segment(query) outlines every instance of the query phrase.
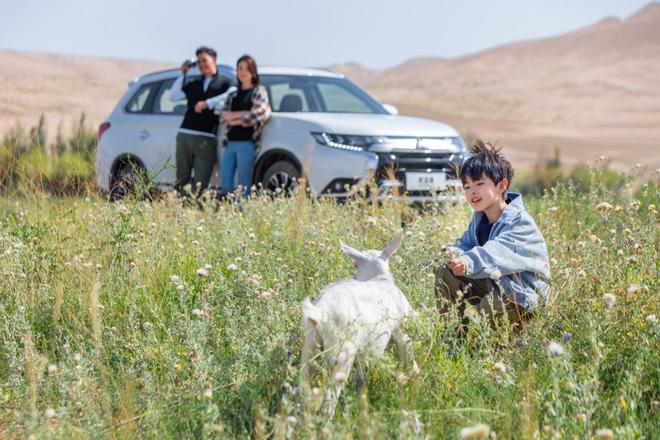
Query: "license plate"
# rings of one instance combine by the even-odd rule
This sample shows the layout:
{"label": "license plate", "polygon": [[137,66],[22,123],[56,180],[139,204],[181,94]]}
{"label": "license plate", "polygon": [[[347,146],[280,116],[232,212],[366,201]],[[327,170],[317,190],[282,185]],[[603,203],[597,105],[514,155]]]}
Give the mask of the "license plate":
{"label": "license plate", "polygon": [[433,172],[429,173],[423,172],[406,172],[406,189],[409,191],[419,191],[442,190],[446,189],[446,174],[443,172]]}

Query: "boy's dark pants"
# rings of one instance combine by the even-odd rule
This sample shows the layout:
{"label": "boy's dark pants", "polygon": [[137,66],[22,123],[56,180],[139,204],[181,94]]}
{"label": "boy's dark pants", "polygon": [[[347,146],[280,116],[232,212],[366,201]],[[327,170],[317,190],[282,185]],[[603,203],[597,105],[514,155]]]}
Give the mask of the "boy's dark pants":
{"label": "boy's dark pants", "polygon": [[176,139],[176,176],[175,189],[179,191],[190,181],[191,175],[191,171],[194,170],[195,187],[193,187],[194,194],[200,194],[202,190],[208,187],[212,174],[213,169],[217,162],[217,140],[209,137],[178,133]]}
{"label": "boy's dark pants", "polygon": [[[529,314],[522,308],[506,297],[491,279],[474,279],[461,276],[455,276],[448,267],[440,266],[435,275],[435,291],[438,309],[441,315],[448,313],[451,309],[452,305],[456,304],[462,321],[459,330],[464,334],[469,320],[465,315],[466,302],[472,304],[479,312],[483,312],[492,325],[498,317],[506,315],[509,321],[516,326],[520,326],[529,318]],[[463,294],[457,294],[458,290]]]}

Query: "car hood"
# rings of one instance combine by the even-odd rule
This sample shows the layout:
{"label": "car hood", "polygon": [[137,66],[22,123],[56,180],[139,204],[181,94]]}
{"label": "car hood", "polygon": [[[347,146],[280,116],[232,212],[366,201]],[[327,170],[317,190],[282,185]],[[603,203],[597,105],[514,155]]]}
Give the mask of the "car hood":
{"label": "car hood", "polygon": [[450,126],[439,122],[426,119],[396,115],[328,113],[273,113],[273,118],[290,119],[307,122],[315,126],[314,130],[337,134],[354,135],[389,136],[416,137],[452,137],[459,136],[458,132]]}

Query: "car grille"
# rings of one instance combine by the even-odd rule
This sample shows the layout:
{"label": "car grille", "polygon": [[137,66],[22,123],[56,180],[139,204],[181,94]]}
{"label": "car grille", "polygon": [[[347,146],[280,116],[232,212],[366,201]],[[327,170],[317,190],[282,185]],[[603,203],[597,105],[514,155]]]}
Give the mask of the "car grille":
{"label": "car grille", "polygon": [[[394,177],[403,185],[405,185],[405,175],[406,171],[419,171],[437,172],[442,171],[446,173],[448,179],[455,179],[460,165],[455,154],[450,153],[430,152],[419,151],[411,152],[395,152],[388,153],[378,153],[379,159],[378,169],[376,173],[376,178],[379,183],[392,178],[392,169],[394,172]],[[412,195],[422,194],[423,192],[416,191],[409,193]]]}

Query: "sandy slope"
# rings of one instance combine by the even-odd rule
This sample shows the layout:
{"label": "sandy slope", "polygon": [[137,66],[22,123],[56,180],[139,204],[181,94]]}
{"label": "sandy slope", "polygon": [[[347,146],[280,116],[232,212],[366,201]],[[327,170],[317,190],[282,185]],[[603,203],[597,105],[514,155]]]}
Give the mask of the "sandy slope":
{"label": "sandy slope", "polygon": [[96,58],[65,55],[24,53],[8,51],[0,51],[0,132],[4,133],[18,122],[25,126],[35,125],[41,113],[46,116],[48,136],[52,139],[57,131],[58,125],[62,124],[64,133],[67,132],[72,121],[78,118],[83,110],[87,115],[89,120],[96,126],[107,116],[126,89],[129,80],[139,75],[172,66],[154,62]]}
{"label": "sandy slope", "polygon": [[397,105],[403,112],[446,120],[462,130],[493,140],[499,139],[518,161],[530,162],[544,154],[549,155],[554,146],[560,146],[566,161],[587,160],[599,154],[611,155],[621,166],[639,161],[647,162],[652,166],[660,165],[660,43],[660,4],[652,3],[625,21],[610,18],[578,31],[557,37],[511,44],[457,59],[415,59],[387,71],[371,71],[355,65],[341,65],[334,68],[349,75],[383,101]]}
{"label": "sandy slope", "polygon": [[[624,21],[610,18],[575,32],[556,37],[517,43],[454,59],[420,58],[384,71],[369,70],[355,64],[333,66],[365,87],[382,101],[397,105],[402,113],[423,116],[451,123],[465,133],[500,142],[517,165],[542,161],[558,146],[566,163],[589,159],[602,154],[611,156],[619,168],[641,161],[653,168],[660,166],[660,23],[660,4],[652,3]],[[0,133],[19,121],[25,125],[35,123],[41,112],[47,116],[50,137],[54,136],[58,125],[64,122],[64,128],[84,110],[95,125],[106,117],[125,90],[127,81],[140,74],[171,66],[154,62],[22,53],[0,51]]]}

